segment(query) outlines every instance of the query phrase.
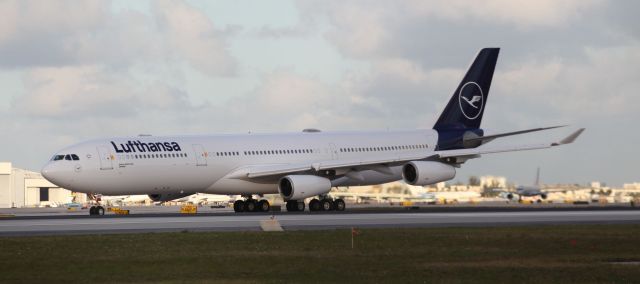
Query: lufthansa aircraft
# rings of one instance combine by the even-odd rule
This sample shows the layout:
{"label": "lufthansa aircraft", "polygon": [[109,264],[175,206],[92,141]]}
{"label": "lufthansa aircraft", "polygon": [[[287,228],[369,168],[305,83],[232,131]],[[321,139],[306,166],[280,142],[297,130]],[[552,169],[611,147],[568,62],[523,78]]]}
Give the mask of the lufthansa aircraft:
{"label": "lufthansa aircraft", "polygon": [[[487,134],[480,126],[500,48],[485,48],[480,51],[432,129],[400,131],[326,132],[310,129],[297,133],[222,135],[200,136],[144,136],[100,139],[80,143],[61,150],[41,169],[43,176],[56,185],[78,192],[108,195],[126,195],[147,194],[155,201],[167,201],[198,193],[241,195],[242,199],[234,203],[235,212],[268,211],[271,205],[264,199],[253,199],[266,194],[280,194],[285,201],[287,211],[304,211],[305,199],[314,197],[308,204],[310,211],[331,210],[343,211],[346,205],[342,199],[332,199],[328,193],[333,187],[381,184],[402,179],[410,185],[428,185],[453,179],[457,168],[467,160],[491,153],[540,149],[571,143],[585,130],[581,128],[558,142],[532,145],[517,145],[490,148],[483,145],[497,138],[554,128],[549,127],[494,134]],[[104,208],[100,205],[91,207],[90,215],[104,215]]]}

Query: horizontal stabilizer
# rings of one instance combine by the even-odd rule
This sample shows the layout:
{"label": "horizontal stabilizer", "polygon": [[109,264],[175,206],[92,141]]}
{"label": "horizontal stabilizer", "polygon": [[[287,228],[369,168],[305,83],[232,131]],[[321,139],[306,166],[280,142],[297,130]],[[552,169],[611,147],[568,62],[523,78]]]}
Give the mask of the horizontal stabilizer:
{"label": "horizontal stabilizer", "polygon": [[511,132],[497,134],[484,136],[479,137],[467,138],[464,139],[465,143],[472,142],[482,142],[482,144],[493,140],[493,139],[510,136],[528,133],[546,130],[558,128],[567,126],[565,125],[561,125],[563,126],[554,126],[550,127],[538,128],[523,130]]}
{"label": "horizontal stabilizer", "polygon": [[518,145],[508,146],[494,147],[492,148],[483,146],[481,147],[469,149],[450,150],[440,151],[435,151],[439,158],[455,157],[474,156],[485,154],[508,152],[531,150],[548,148],[568,144],[573,143],[577,138],[585,129],[581,128],[560,141],[558,142],[538,144],[528,145]]}

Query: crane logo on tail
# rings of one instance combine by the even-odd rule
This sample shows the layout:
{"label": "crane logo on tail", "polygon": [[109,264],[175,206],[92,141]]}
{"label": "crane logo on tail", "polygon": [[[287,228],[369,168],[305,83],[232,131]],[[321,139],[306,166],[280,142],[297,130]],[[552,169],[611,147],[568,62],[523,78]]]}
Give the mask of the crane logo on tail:
{"label": "crane logo on tail", "polygon": [[460,88],[459,97],[459,103],[460,109],[463,115],[468,119],[473,120],[479,117],[482,111],[484,103],[484,98],[482,90],[480,86],[475,82],[467,82]]}

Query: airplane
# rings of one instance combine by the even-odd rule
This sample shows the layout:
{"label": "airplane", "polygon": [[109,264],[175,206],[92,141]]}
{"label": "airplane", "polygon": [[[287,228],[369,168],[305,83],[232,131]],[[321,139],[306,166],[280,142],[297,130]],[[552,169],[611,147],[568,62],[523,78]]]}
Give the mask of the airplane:
{"label": "airplane", "polygon": [[[286,203],[287,211],[305,211],[305,199],[312,198],[308,203],[309,211],[345,210],[345,200],[332,198],[328,192],[334,187],[380,184],[400,180],[412,185],[424,186],[453,179],[457,169],[468,160],[477,158],[484,154],[549,148],[574,142],[584,129],[579,129],[558,142],[494,147],[485,147],[487,143],[498,138],[556,128],[561,126],[530,129],[503,133],[491,133],[480,128],[500,48],[484,48],[479,51],[433,127],[429,129],[391,131],[346,131],[326,132],[315,129],[308,129],[295,133],[213,135],[203,136],[159,136],[117,137],[81,142],[58,151],[42,169],[42,175],[54,184],[72,191],[106,195],[130,195],[145,194],[155,201],[168,201],[198,193],[242,196],[234,202],[234,212],[270,211],[270,205],[266,199],[261,199],[264,194],[279,194]],[[104,215],[104,208],[98,204],[90,209],[90,215]]]}
{"label": "airplane", "polygon": [[[542,191],[539,183],[540,173],[540,168],[537,168],[537,171],[535,180],[534,185],[522,185],[516,187],[515,195],[517,195],[519,200],[521,200],[523,196],[528,197],[540,196],[543,200],[547,198],[547,192]],[[513,192],[509,192],[506,196],[510,201],[515,197]],[[538,200],[539,203],[542,200]]]}

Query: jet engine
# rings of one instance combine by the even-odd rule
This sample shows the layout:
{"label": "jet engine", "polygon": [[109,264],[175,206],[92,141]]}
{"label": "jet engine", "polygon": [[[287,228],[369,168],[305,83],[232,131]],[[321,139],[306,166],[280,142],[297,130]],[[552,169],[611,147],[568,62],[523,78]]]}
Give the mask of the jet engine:
{"label": "jet engine", "polygon": [[155,202],[164,202],[188,196],[193,194],[195,193],[190,193],[184,192],[186,193],[175,192],[177,193],[172,193],[154,194],[150,194],[148,195],[151,200]]}
{"label": "jet engine", "polygon": [[413,161],[404,165],[402,171],[402,175],[405,182],[409,184],[421,186],[433,184],[443,181],[449,180],[455,177],[456,172],[454,167],[445,163],[430,161]]}
{"label": "jet engine", "polygon": [[331,189],[331,181],[327,178],[311,175],[288,175],[280,179],[278,185],[278,191],[285,200],[299,200],[329,192]]}

